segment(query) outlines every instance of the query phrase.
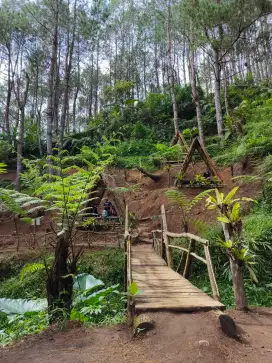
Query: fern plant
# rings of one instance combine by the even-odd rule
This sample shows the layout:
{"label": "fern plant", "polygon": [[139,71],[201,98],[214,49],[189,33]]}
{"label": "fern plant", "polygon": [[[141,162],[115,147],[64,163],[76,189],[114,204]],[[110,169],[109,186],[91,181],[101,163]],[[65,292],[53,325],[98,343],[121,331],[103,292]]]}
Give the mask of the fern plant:
{"label": "fern plant", "polygon": [[180,191],[174,190],[169,190],[165,193],[168,199],[179,207],[181,214],[181,221],[184,232],[189,232],[190,226],[194,227],[198,231],[205,231],[206,227],[205,223],[195,218],[191,217],[191,212],[194,206],[206,197],[207,197],[212,190],[207,190],[202,192],[192,199],[190,200],[186,198],[185,194]]}
{"label": "fern plant", "polygon": [[32,274],[37,271],[42,270],[44,270],[46,267],[44,263],[31,263],[33,264],[29,264],[25,265],[21,271],[20,276],[20,280],[23,280],[27,274]]}
{"label": "fern plant", "polygon": [[[55,256],[51,268],[47,269],[47,297],[51,323],[63,318],[63,310],[68,317],[70,313],[72,301],[73,277],[75,275],[77,262],[82,249],[76,251],[74,246],[75,238],[75,227],[82,219],[86,215],[87,209],[87,203],[92,199],[91,194],[100,178],[102,173],[112,160],[111,155],[103,155],[102,159],[94,153],[92,161],[87,160],[82,154],[72,158],[64,149],[58,156],[50,156],[44,166],[45,170],[53,170],[55,174],[44,174],[43,178],[46,181],[36,190],[36,195],[40,198],[45,201],[47,205],[46,210],[52,212],[52,218],[56,226],[53,230],[56,236]],[[75,161],[79,161],[84,167],[75,166]]]}
{"label": "fern plant", "polygon": [[[56,223],[51,225],[56,237],[55,254],[52,265],[48,268],[45,266],[47,274],[47,296],[50,319],[51,322],[58,321],[61,313],[63,319],[63,311],[69,316],[72,301],[73,277],[76,271],[76,266],[81,250],[76,251],[74,247],[75,235],[75,227],[86,213],[87,209],[86,205],[92,198],[90,196],[107,165],[112,162],[112,156],[108,154],[98,155],[94,155],[92,162],[88,160],[82,154],[72,158],[66,151],[61,151],[58,156],[50,156],[44,166],[44,170],[51,170],[52,174],[45,173],[42,178],[42,183],[36,191],[34,197],[9,190],[0,189],[0,197],[10,211],[11,210],[16,216],[28,216],[37,211],[43,210],[50,213],[52,220]],[[41,264],[24,270],[23,274],[30,272],[34,269],[43,268]],[[80,167],[74,163],[79,160],[84,167]]]}

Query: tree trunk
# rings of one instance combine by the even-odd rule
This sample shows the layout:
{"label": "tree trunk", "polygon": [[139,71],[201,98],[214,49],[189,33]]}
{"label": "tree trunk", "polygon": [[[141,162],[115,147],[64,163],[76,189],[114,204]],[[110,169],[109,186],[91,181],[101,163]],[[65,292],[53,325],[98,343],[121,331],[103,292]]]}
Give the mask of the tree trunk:
{"label": "tree trunk", "polygon": [[187,83],[186,68],[186,43],[185,41],[183,46],[182,61],[183,75],[184,81],[184,85],[188,84]]}
{"label": "tree trunk", "polygon": [[8,61],[8,84],[6,104],[4,118],[5,124],[5,128],[7,133],[8,139],[10,144],[12,144],[11,132],[10,127],[9,114],[10,116],[10,107],[12,88],[11,69],[11,62],[10,47],[8,47],[9,58]]}
{"label": "tree trunk", "polygon": [[61,237],[58,238],[55,250],[55,255],[52,267],[48,274],[47,283],[46,282],[48,306],[49,320],[51,324],[68,318],[71,310],[72,302],[73,282],[73,278],[71,274],[76,274],[76,263],[72,264],[70,270],[68,266],[69,242],[68,234],[64,233]]}
{"label": "tree trunk", "polygon": [[37,132],[38,146],[40,157],[44,156],[43,155],[42,145],[41,140],[41,110],[39,110],[41,109],[37,110],[36,120],[37,124]]}
{"label": "tree trunk", "polygon": [[24,108],[22,108],[20,114],[19,132],[17,146],[17,158],[16,177],[16,181],[15,183],[17,192],[18,191],[20,191],[21,183],[22,164],[23,154],[23,147],[24,131],[25,115]]}
{"label": "tree trunk", "polygon": [[94,65],[93,56],[93,52],[92,50],[91,59],[91,80],[90,84],[89,99],[88,111],[88,115],[91,120],[92,117],[93,101],[93,71]]}
{"label": "tree trunk", "polygon": [[70,82],[71,73],[72,67],[72,60],[73,56],[75,39],[76,25],[76,21],[77,13],[76,8],[77,4],[77,0],[75,0],[74,3],[74,9],[73,24],[72,35],[71,44],[70,42],[69,35],[69,31],[68,29],[67,42],[67,51],[66,55],[65,74],[65,80],[64,82],[65,86],[63,100],[63,107],[60,125],[60,142],[59,149],[62,150],[63,146],[63,142],[67,116],[69,105]]}
{"label": "tree trunk", "polygon": [[216,118],[218,135],[222,140],[223,138],[223,119],[221,103],[220,97],[221,83],[221,66],[219,62],[219,53],[217,49],[214,49],[214,62],[215,82],[215,98]]}
{"label": "tree trunk", "polygon": [[98,99],[99,81],[99,48],[99,40],[97,40],[97,45],[96,62],[96,80],[95,95],[95,99],[94,110],[95,116],[98,112]]}
{"label": "tree trunk", "polygon": [[19,128],[19,133],[17,145],[17,158],[16,179],[16,183],[15,183],[17,192],[18,191],[20,191],[21,183],[22,164],[23,154],[24,129],[25,123],[25,107],[27,102],[29,87],[30,79],[27,73],[26,74],[26,82],[25,89],[21,100],[20,89],[20,84],[18,81],[18,88],[16,94],[16,96],[18,104],[20,117]]}
{"label": "tree trunk", "polygon": [[[248,308],[248,303],[246,295],[243,275],[243,271],[242,262],[235,259],[234,258],[233,256],[229,256],[230,266],[232,275],[233,289],[234,289],[235,305],[237,310],[247,310]],[[226,242],[230,240],[233,240],[233,232],[232,227],[230,224],[226,224],[222,222],[221,224],[222,226]]]}
{"label": "tree trunk", "polygon": [[196,79],[195,59],[195,55],[193,50],[191,50],[190,55],[190,59],[191,77],[192,95],[194,103],[195,103],[197,119],[199,134],[200,139],[201,143],[205,146],[204,133],[203,131],[202,118],[201,110],[199,100],[199,96],[197,88]]}
{"label": "tree trunk", "polygon": [[77,99],[79,91],[79,84],[76,88],[73,101],[72,119],[73,129],[73,133],[76,133],[76,107]]}
{"label": "tree trunk", "polygon": [[[156,92],[160,92],[160,88],[159,73],[158,68],[159,70],[159,66],[157,47],[157,42],[155,42],[154,54],[155,56],[155,68],[156,84]],[[156,27],[155,28],[156,30]]]}
{"label": "tree trunk", "polygon": [[229,118],[230,114],[229,111],[228,96],[228,82],[227,80],[228,76],[226,68],[226,66],[225,64],[224,71],[224,99],[226,114]]}
{"label": "tree trunk", "polygon": [[171,31],[172,23],[172,16],[170,4],[169,3],[168,10],[168,22],[167,26],[168,44],[168,76],[170,88],[171,97],[172,101],[174,126],[175,132],[176,134],[179,130],[178,117],[178,109],[177,105],[175,92],[174,75],[172,60],[172,33],[171,35],[172,29]]}
{"label": "tree trunk", "polygon": [[[55,21],[54,32],[52,42],[51,57],[49,75],[49,91],[47,107],[47,155],[52,157],[53,153],[53,131],[55,104],[56,85],[57,61],[58,46],[59,32],[59,14],[58,1],[57,3],[57,8],[55,14],[54,13]],[[53,172],[51,168],[49,168],[48,173],[51,174]],[[48,162],[50,165],[51,161],[49,158]]]}
{"label": "tree trunk", "polygon": [[247,310],[248,308],[248,303],[246,295],[244,282],[243,271],[243,267],[239,265],[239,261],[231,259],[230,257],[230,264],[232,276],[232,280],[233,284],[235,301],[236,309],[239,310]]}

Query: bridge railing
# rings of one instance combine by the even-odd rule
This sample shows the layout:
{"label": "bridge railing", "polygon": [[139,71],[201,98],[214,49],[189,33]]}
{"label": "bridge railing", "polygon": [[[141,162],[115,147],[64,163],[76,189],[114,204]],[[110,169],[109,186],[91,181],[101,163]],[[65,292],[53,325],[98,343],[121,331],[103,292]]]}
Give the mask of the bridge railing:
{"label": "bridge railing", "polygon": [[127,304],[128,316],[129,320],[128,322],[131,326],[135,308],[135,302],[132,298],[130,292],[130,288],[132,281],[133,283],[132,270],[132,265],[131,260],[132,256],[131,251],[131,237],[129,229],[129,214],[128,207],[126,204],[125,219],[125,231],[124,235],[125,263],[125,279],[124,283],[127,294]]}
{"label": "bridge railing", "polygon": [[[153,230],[152,233],[153,243],[153,247],[160,256],[165,259],[169,267],[173,269],[173,249],[181,250],[181,256],[180,263],[177,269],[177,272],[184,261],[184,266],[183,275],[186,279],[188,277],[192,261],[192,257],[204,263],[207,267],[210,282],[214,299],[220,301],[220,296],[219,291],[214,272],[211,258],[209,248],[209,241],[190,233],[173,233],[168,231],[167,227],[167,223],[165,209],[164,205],[162,205],[161,208],[162,230]],[[189,241],[188,248],[183,247],[172,244],[169,243],[170,238],[184,238]],[[203,246],[205,258],[200,256],[195,253],[195,244],[196,242]]]}

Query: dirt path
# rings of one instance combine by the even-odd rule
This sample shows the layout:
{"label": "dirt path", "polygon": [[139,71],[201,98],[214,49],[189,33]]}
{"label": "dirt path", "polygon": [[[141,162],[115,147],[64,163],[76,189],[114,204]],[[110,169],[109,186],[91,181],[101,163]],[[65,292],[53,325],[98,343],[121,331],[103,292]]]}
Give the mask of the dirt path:
{"label": "dirt path", "polygon": [[60,332],[53,332],[49,330],[38,336],[29,338],[8,348],[3,348],[0,353],[0,362],[11,363],[19,362],[24,363],[120,363],[191,363],[199,362],[206,363],[272,363],[272,310],[265,309],[258,314],[252,313],[247,314],[232,312],[233,316],[243,331],[243,336],[246,341],[242,343],[234,341],[224,336],[219,329],[211,313],[188,314],[154,313],[152,316],[156,323],[156,329],[141,337],[132,340],[126,326],[107,327],[92,329],[81,327],[73,327]]}

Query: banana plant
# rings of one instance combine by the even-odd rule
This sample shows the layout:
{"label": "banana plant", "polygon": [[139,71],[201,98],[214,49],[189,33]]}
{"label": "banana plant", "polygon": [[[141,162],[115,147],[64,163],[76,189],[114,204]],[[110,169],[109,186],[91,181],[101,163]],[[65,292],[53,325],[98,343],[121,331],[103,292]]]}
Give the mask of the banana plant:
{"label": "banana plant", "polygon": [[224,193],[220,193],[216,188],[213,195],[210,194],[206,201],[206,208],[210,210],[218,210],[219,215],[217,219],[222,225],[225,238],[225,241],[221,240],[218,241],[218,245],[226,250],[229,258],[232,276],[236,306],[236,308],[240,310],[247,309],[248,305],[245,290],[243,274],[243,269],[244,265],[248,269],[253,280],[257,283],[257,277],[252,267],[255,263],[254,259],[255,257],[244,244],[242,237],[242,220],[240,211],[242,202],[256,202],[252,198],[242,197],[235,197],[240,187],[234,187],[225,197]]}

